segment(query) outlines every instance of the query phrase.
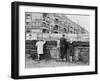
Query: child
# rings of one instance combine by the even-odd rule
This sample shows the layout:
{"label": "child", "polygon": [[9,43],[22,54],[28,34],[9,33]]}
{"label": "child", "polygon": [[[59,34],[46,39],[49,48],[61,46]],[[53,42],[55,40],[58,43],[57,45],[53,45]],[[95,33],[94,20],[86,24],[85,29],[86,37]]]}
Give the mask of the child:
{"label": "child", "polygon": [[44,54],[43,51],[43,46],[45,43],[46,42],[41,40],[36,43],[37,48],[38,60],[42,60],[40,58],[42,57],[40,57],[42,53],[43,54]]}

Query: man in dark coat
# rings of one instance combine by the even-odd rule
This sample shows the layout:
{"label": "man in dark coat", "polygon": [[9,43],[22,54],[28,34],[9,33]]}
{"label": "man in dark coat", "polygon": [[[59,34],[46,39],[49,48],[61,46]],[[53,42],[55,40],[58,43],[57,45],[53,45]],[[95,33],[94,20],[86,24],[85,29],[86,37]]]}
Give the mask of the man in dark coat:
{"label": "man in dark coat", "polygon": [[63,34],[61,39],[60,40],[60,58],[63,60],[66,56],[66,47],[67,49],[66,43],[65,34]]}

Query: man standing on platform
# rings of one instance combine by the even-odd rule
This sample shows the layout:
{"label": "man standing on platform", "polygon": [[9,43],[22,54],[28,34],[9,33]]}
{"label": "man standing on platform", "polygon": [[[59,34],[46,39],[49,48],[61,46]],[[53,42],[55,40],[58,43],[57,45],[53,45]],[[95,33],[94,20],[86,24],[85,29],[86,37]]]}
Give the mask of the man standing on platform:
{"label": "man standing on platform", "polygon": [[60,57],[62,61],[63,61],[66,56],[66,47],[67,49],[66,43],[65,34],[63,34],[61,39],[60,40]]}

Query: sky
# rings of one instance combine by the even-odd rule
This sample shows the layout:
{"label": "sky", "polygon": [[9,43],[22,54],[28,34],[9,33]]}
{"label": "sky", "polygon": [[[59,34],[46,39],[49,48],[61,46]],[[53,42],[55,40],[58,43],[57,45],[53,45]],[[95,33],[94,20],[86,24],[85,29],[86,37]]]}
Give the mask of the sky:
{"label": "sky", "polygon": [[89,32],[90,30],[90,16],[88,15],[73,15],[69,14],[71,15],[66,15],[69,19],[75,22],[84,28]]}

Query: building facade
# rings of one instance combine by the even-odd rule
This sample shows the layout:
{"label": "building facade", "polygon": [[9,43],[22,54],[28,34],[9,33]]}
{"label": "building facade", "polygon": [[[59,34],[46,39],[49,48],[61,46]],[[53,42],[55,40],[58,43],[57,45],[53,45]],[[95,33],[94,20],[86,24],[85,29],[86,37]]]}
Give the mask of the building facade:
{"label": "building facade", "polygon": [[[29,33],[33,30],[37,30],[37,29],[41,30],[40,35],[41,33],[44,34],[50,34],[48,35],[53,34],[63,34],[61,33],[70,34],[77,34],[77,36],[81,34],[85,34],[88,35],[88,39],[89,37],[89,32],[83,28],[83,27],[69,19],[65,14],[51,13],[40,13],[26,12],[25,15],[26,18],[25,19],[26,33]],[[39,33],[40,32],[36,33],[39,34]]]}

